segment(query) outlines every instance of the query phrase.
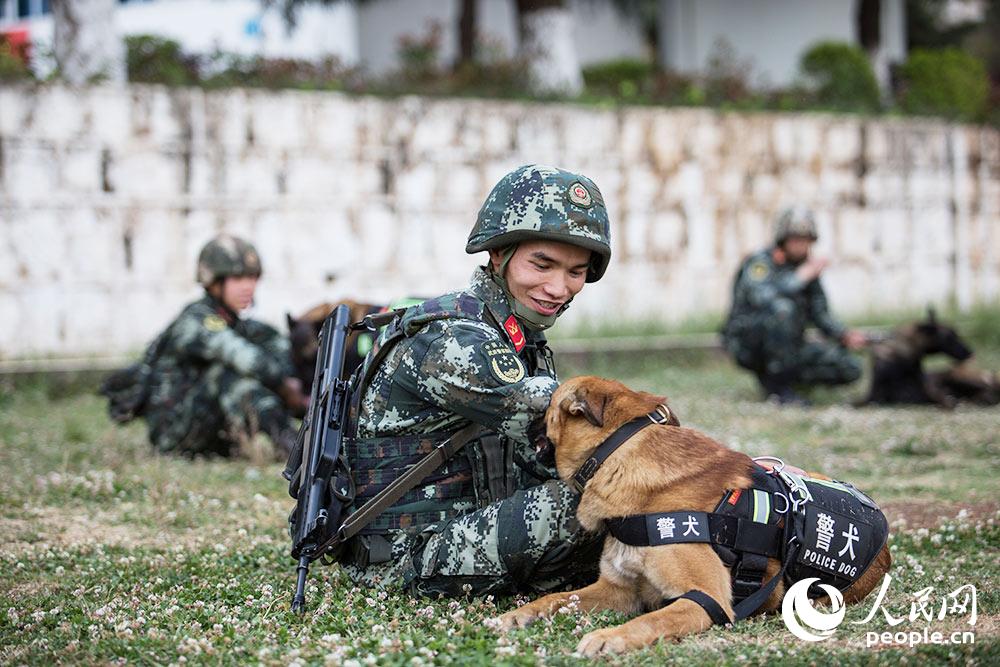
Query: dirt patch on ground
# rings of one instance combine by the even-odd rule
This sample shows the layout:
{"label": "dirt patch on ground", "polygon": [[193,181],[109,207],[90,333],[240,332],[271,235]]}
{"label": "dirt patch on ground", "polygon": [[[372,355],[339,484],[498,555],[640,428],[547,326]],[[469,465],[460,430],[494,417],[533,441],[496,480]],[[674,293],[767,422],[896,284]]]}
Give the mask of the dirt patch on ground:
{"label": "dirt patch on ground", "polygon": [[882,505],[882,509],[885,513],[891,526],[900,520],[904,520],[906,529],[925,528],[935,528],[943,521],[953,519],[964,509],[967,513],[967,521],[971,523],[985,522],[988,518],[995,518],[1000,510],[1000,503],[996,502],[963,503],[940,501],[925,501],[921,502],[899,501],[892,501]]}

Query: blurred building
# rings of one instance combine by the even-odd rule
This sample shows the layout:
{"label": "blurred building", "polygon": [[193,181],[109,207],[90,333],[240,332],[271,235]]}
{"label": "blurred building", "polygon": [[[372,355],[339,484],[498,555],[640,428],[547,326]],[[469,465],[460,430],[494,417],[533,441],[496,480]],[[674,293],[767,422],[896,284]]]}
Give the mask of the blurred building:
{"label": "blurred building", "polygon": [[[261,0],[122,0],[116,18],[122,35],[157,34],[177,40],[188,53],[208,53],[217,50],[241,54],[310,59],[334,55],[346,64],[358,65],[375,75],[396,69],[401,39],[427,39],[436,34],[439,65],[452,64],[458,56],[460,0],[377,0],[360,4],[348,0],[323,6],[309,3],[299,9],[297,25],[289,29],[276,5],[265,9]],[[880,80],[887,83],[890,64],[905,58],[905,0],[659,0],[658,60],[681,74],[704,73],[714,58],[727,57],[745,67],[751,84],[762,88],[787,86],[794,80],[802,52],[817,41],[831,40],[863,45],[872,57]],[[624,58],[644,59],[651,56],[645,31],[637,18],[623,14],[611,0],[567,0],[573,19],[577,57],[582,65]],[[505,58],[515,54],[518,46],[517,12],[514,0],[479,0],[476,6],[479,43],[486,57]],[[51,42],[52,29],[49,0],[0,0],[0,30],[28,32],[33,43],[43,46]]]}
{"label": "blurred building", "polygon": [[786,87],[796,79],[800,57],[810,46],[823,41],[845,42],[862,46],[869,54],[882,85],[888,85],[890,65],[906,58],[905,0],[673,0],[660,0],[660,61],[677,72],[689,74],[705,71],[713,58],[728,58],[741,65],[745,64],[756,88]]}

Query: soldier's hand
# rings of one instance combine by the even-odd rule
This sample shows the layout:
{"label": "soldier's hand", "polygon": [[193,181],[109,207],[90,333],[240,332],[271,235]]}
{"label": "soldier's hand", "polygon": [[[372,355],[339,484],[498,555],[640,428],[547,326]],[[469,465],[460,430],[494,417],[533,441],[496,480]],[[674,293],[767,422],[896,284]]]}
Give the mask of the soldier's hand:
{"label": "soldier's hand", "polygon": [[861,331],[852,329],[845,332],[841,337],[841,342],[848,348],[854,350],[860,349],[867,346],[868,342],[867,336]]}
{"label": "soldier's hand", "polygon": [[309,405],[310,397],[302,391],[302,382],[297,378],[289,376],[284,379],[278,392],[283,401],[293,416],[302,417],[305,415]]}
{"label": "soldier's hand", "polygon": [[804,282],[810,282],[819,277],[823,270],[827,267],[829,262],[826,258],[818,257],[812,257],[807,260],[798,268],[796,272],[799,278]]}

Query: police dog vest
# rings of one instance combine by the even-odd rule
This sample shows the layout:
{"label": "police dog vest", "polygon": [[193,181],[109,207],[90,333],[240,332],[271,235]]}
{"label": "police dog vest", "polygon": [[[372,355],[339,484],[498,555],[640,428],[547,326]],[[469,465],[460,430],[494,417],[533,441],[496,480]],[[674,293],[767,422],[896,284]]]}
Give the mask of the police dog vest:
{"label": "police dog vest", "polygon": [[[731,568],[734,601],[741,601],[760,588],[769,557],[784,561],[791,556],[784,573],[786,584],[813,577],[842,591],[859,579],[885,545],[888,535],[888,521],[872,499],[848,483],[815,479],[788,473],[773,474],[755,465],[751,488],[727,490],[713,512],[681,511],[645,514],[607,520],[608,533],[625,544],[643,546],[698,542],[711,544],[725,564]],[[820,597],[822,589],[813,585],[809,596]]]}

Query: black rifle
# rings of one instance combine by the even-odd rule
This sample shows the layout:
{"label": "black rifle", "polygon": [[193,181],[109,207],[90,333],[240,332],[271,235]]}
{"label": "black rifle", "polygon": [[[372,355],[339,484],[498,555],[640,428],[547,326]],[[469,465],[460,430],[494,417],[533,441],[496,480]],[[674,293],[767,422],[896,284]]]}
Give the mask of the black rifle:
{"label": "black rifle", "polygon": [[342,379],[350,314],[348,305],[340,305],[324,322],[320,335],[320,347],[312,388],[310,405],[285,472],[290,482],[290,494],[298,500],[291,517],[292,557],[298,559],[296,592],[292,604],[292,610],[302,612],[305,605],[304,588],[310,564],[326,553],[340,526],[343,508],[353,500],[352,485],[345,463],[341,460],[341,448],[350,401],[351,381]]}
{"label": "black rifle", "polygon": [[[289,494],[298,501],[290,517],[292,540],[292,557],[298,560],[296,590],[292,603],[292,611],[301,612],[305,610],[305,584],[310,564],[327,555],[335,556],[341,547],[370,522],[482,432],[481,426],[471,424],[453,434],[346,518],[345,512],[354,502],[355,488],[348,463],[342,452],[343,438],[355,436],[355,424],[350,423],[352,402],[355,406],[366,382],[360,367],[349,380],[342,380],[346,340],[349,329],[376,331],[399,315],[403,309],[366,316],[361,322],[349,324],[349,307],[341,304],[324,322],[320,335],[320,348],[313,382],[309,409],[283,475],[290,482]],[[392,346],[389,341],[376,354],[369,366],[369,373],[376,368]],[[397,342],[403,336],[395,335],[389,338]]]}

